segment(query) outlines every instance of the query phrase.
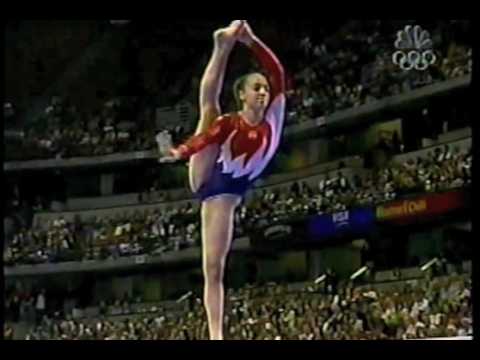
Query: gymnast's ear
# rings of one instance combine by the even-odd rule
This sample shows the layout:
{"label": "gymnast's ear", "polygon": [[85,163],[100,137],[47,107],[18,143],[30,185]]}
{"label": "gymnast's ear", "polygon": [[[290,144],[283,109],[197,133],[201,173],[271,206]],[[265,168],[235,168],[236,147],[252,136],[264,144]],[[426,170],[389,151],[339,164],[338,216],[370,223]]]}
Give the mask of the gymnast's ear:
{"label": "gymnast's ear", "polygon": [[244,101],[245,101],[246,95],[245,96],[245,91],[244,89],[240,89],[239,88],[238,93],[239,100]]}
{"label": "gymnast's ear", "polygon": [[243,106],[243,102],[245,99],[245,92],[244,88],[248,75],[244,75],[235,81],[233,89],[235,100],[237,107],[241,108]]}

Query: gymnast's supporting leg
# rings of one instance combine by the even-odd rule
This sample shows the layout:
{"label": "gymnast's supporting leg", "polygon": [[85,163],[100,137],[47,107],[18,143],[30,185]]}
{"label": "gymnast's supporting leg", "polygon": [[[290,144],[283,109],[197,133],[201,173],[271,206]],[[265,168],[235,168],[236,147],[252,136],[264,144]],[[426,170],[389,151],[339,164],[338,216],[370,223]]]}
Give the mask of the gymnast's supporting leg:
{"label": "gymnast's supporting leg", "polygon": [[208,321],[210,337],[211,340],[223,340],[224,285],[223,280],[227,256],[232,242],[234,223],[234,214],[236,207],[241,203],[241,197],[234,195],[224,194],[204,201],[201,208],[203,251],[202,257],[204,278],[204,305],[206,310]]}

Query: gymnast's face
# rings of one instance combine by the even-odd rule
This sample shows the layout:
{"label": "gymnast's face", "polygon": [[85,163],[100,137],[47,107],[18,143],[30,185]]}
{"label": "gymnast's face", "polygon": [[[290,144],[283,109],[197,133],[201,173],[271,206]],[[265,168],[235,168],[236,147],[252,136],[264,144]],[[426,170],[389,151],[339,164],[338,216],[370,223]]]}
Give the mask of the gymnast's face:
{"label": "gymnast's face", "polygon": [[239,93],[239,97],[243,103],[245,109],[250,109],[256,111],[265,111],[269,103],[270,99],[270,87],[268,82],[265,76],[258,73],[253,74],[249,75],[245,82],[243,89]]}

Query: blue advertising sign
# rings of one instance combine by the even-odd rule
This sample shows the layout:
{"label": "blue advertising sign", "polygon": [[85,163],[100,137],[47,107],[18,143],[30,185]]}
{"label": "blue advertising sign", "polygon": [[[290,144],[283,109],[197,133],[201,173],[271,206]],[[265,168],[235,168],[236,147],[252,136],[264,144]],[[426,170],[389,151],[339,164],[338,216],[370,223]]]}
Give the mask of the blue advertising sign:
{"label": "blue advertising sign", "polygon": [[359,208],[353,210],[324,215],[319,215],[311,217],[308,221],[307,226],[307,232],[310,237],[321,239],[346,234],[363,234],[371,230],[375,223],[375,213],[372,208]]}

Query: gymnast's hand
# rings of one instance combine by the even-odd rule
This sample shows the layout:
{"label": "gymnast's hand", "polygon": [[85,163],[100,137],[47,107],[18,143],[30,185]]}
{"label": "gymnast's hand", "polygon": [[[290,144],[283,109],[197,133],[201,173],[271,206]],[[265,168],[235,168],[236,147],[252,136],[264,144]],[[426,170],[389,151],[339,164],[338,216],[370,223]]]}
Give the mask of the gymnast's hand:
{"label": "gymnast's hand", "polygon": [[180,160],[181,157],[180,152],[173,147],[171,135],[166,131],[161,131],[155,138],[158,145],[159,153],[160,157],[158,161],[161,163],[174,162]]}
{"label": "gymnast's hand", "polygon": [[168,153],[161,157],[160,157],[158,161],[161,163],[170,163],[178,161],[181,159],[180,151],[174,148],[171,148],[168,152]]}
{"label": "gymnast's hand", "polygon": [[253,42],[256,37],[251,28],[249,24],[245,21],[243,21],[243,23],[241,27],[238,32],[237,39],[240,42],[248,46]]}

